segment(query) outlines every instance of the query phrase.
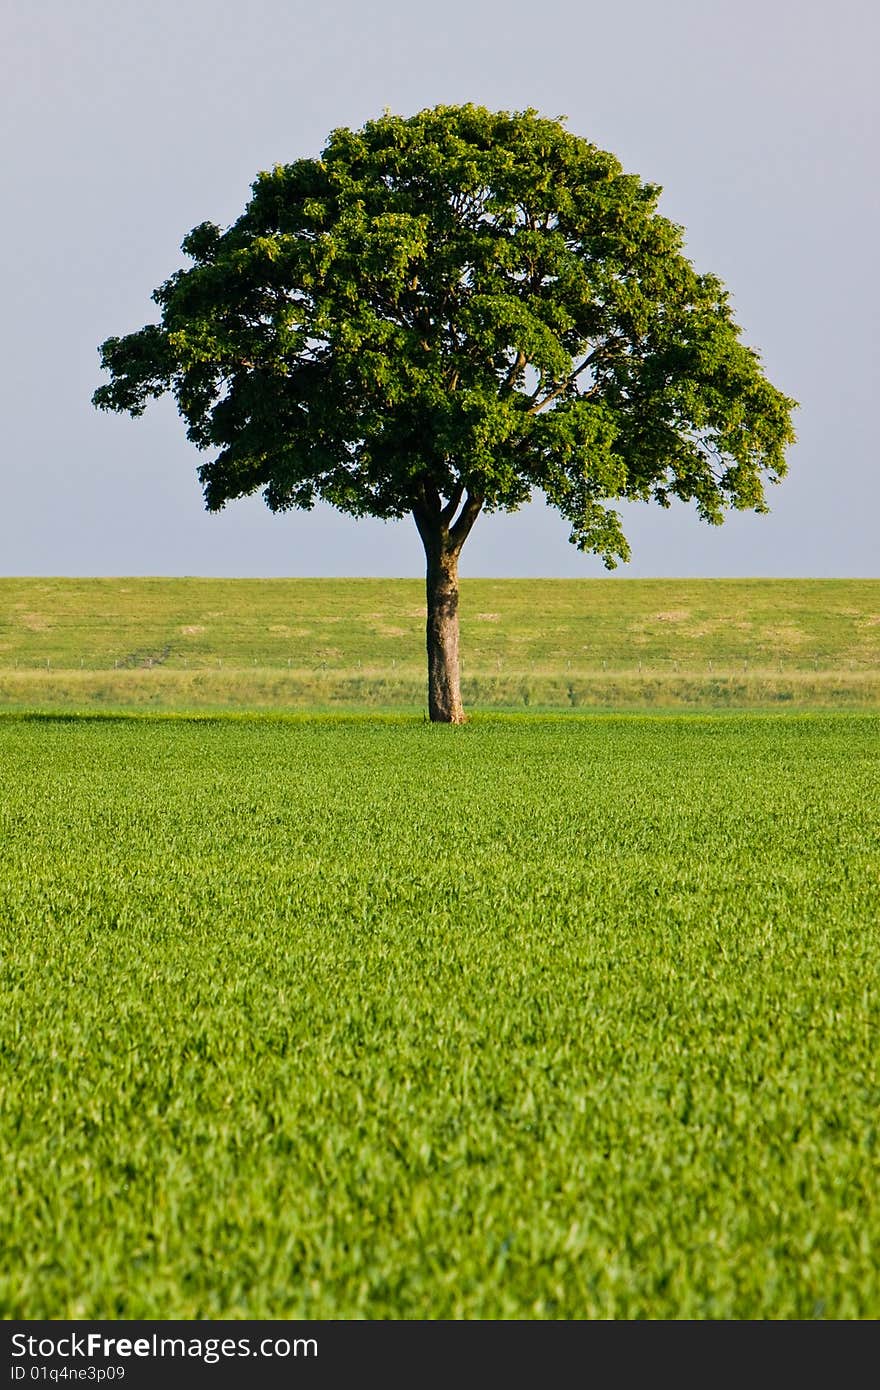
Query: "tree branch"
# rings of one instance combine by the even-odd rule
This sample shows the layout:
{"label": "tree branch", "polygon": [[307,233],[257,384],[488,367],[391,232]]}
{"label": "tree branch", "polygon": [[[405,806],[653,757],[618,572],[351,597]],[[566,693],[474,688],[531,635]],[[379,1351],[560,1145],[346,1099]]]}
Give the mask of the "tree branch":
{"label": "tree branch", "polygon": [[561,395],[572,385],[584,370],[594,363],[601,354],[601,349],[597,348],[589,354],[576,370],[569,374],[561,384],[540,401],[536,401],[527,411],[529,415],[538,413],[546,406]]}
{"label": "tree branch", "polygon": [[448,526],[451,523],[461,501],[464,491],[464,485],[460,480],[454,486],[450,494],[449,501],[440,509],[440,517],[444,525]]}
{"label": "tree branch", "polygon": [[522,349],[518,349],[514,363],[512,364],[502,385],[501,390],[504,391],[511,389],[515,382],[517,377],[526,365],[526,357]]}
{"label": "tree branch", "polygon": [[449,539],[452,543],[450,548],[453,554],[457,556],[465,542],[482,507],[484,499],[482,495],[468,493],[462,510],[454,524],[449,529]]}
{"label": "tree branch", "polygon": [[421,480],[418,486],[418,491],[413,501],[411,508],[418,532],[426,552],[435,551],[440,540],[439,509],[439,498],[435,494],[437,506],[433,508],[426,492],[425,480]]}

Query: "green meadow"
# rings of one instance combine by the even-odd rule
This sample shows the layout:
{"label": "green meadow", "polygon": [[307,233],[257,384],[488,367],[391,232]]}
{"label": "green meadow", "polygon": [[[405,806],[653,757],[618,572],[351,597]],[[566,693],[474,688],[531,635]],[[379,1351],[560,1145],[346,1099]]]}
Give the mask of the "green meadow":
{"label": "green meadow", "polygon": [[[876,1318],[880,1313],[878,1164],[880,960],[880,718],[875,713],[606,716],[479,715],[461,729],[431,727],[419,717],[0,717],[0,1112],[0,1316],[40,1318]],[[536,652],[589,631],[596,651],[623,653],[613,615],[508,621],[504,585],[468,586],[470,653]],[[157,583],[152,617],[129,615],[139,651],[196,652],[166,635],[189,625],[206,661],[223,641],[244,662],[251,651],[245,606],[210,625],[222,589]],[[29,656],[77,651],[86,622],[31,590]],[[864,604],[827,648],[866,654],[871,637]],[[683,652],[705,653],[697,609],[664,622]],[[109,580],[106,632],[92,613],[95,662],[135,643],[112,629]],[[348,658],[375,646],[379,621],[349,649],[358,625],[340,613],[338,649]],[[392,640],[416,662],[416,589]],[[375,586],[365,603],[390,627],[394,586]],[[805,616],[799,657],[819,650],[820,623]],[[826,586],[827,600],[856,606],[852,586]],[[328,602],[313,634],[329,644]],[[740,640],[719,624],[714,651]],[[618,614],[635,634],[644,607]],[[664,586],[663,612],[686,609]],[[263,654],[287,661],[282,637]],[[651,626],[642,651],[661,653]],[[618,605],[638,591],[610,586]]]}
{"label": "green meadow", "polygon": [[[0,579],[0,705],[10,708],[103,709],[421,710],[425,705],[424,590],[421,580],[237,580],[157,579]],[[461,605],[464,699],[471,709],[550,710],[868,709],[880,707],[880,580],[462,580]]]}

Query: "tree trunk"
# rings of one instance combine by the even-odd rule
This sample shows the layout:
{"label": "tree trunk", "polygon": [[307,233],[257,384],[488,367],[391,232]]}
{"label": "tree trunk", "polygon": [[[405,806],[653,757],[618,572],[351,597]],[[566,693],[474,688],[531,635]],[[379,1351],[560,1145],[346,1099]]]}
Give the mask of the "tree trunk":
{"label": "tree trunk", "polygon": [[428,701],[430,721],[459,724],[465,722],[460,689],[458,595],[458,553],[428,556],[426,576],[427,616],[426,632],[428,667]]}
{"label": "tree trunk", "polygon": [[460,551],[482,507],[483,499],[479,494],[465,494],[463,484],[456,484],[445,504],[432,484],[426,482],[413,509],[413,515],[426,553],[426,566],[428,689],[429,716],[432,722],[460,724],[465,722],[460,689],[458,599],[458,562]]}

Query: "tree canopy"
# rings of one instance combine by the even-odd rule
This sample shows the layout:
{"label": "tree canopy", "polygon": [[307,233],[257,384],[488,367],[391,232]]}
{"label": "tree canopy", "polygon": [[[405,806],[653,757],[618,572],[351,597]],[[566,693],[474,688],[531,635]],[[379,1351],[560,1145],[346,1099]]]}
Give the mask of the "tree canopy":
{"label": "tree canopy", "polygon": [[568,521],[573,544],[613,565],[630,553],[614,501],[692,501],[706,521],[718,523],[727,508],[766,510],[764,484],[784,476],[794,403],[765,379],[757,352],[744,344],[720,279],[696,271],[683,252],[683,230],[657,212],[660,188],[624,171],[616,158],[532,110],[499,113],[467,105],[437,107],[406,118],[388,113],[358,129],[332,131],[320,158],[302,158],[258,175],[243,215],[226,230],[205,221],[181,243],[190,263],[154,291],[161,321],[101,345],[102,362],[111,379],[94,393],[96,406],[140,414],[150,399],[172,391],[192,442],[208,456],[198,471],[209,510],[260,490],[272,511],[312,507],[319,498],[354,516],[415,517],[427,551],[456,556],[480,510],[516,510],[538,489]]}

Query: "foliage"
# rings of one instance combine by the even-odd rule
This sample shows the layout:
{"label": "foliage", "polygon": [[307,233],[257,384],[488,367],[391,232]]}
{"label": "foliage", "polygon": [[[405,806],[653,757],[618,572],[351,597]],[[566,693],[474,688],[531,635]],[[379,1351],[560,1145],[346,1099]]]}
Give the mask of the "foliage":
{"label": "foliage", "polygon": [[726,507],[765,509],[763,481],[783,476],[794,402],[770,385],[732,317],[728,294],[716,276],[697,273],[683,253],[682,230],[656,211],[660,188],[623,171],[617,159],[531,110],[495,113],[470,105],[436,107],[407,119],[389,113],[357,130],[335,129],[319,159],[304,158],[259,175],[244,213],[227,231],[205,222],[187,235],[182,247],[192,262],[155,291],[161,322],[103,343],[102,360],[112,379],[93,395],[98,407],[140,414],[149,400],[172,390],[193,444],[213,455],[199,470],[209,509],[261,489],[271,509],[310,508],[319,497],[347,513],[392,518],[446,501],[449,522],[464,495],[474,509],[516,509],[538,488],[571,524],[571,541],[613,563],[630,552],[609,499],[692,500],[708,522],[719,522]]}
{"label": "foliage", "polygon": [[450,729],[403,721],[0,721],[4,887],[0,926],[0,1314],[14,1318],[872,1318],[880,1313],[877,1145],[880,798],[877,718],[535,719],[526,716]]}

